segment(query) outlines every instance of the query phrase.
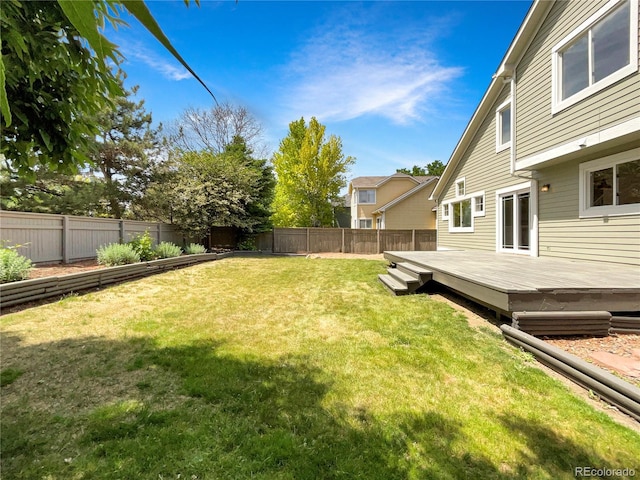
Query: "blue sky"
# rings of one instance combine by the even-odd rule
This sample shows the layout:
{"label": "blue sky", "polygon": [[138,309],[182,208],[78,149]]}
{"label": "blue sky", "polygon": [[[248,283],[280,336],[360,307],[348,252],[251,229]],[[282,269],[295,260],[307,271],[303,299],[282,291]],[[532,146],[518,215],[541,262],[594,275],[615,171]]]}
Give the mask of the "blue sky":
{"label": "blue sky", "polygon": [[[205,0],[186,8],[183,1],[150,1],[146,4],[178,51],[215,94],[218,101],[246,107],[263,125],[268,152],[277,150],[280,140],[287,135],[289,123],[302,117],[308,120],[314,116],[327,127],[327,133],[341,136],[344,154],[357,158],[348,177],[393,174],[397,168],[424,165],[438,158],[446,163],[529,8],[531,1],[401,1],[389,2],[261,1],[217,2]],[[186,107],[211,108],[213,99],[165,49],[134,20],[125,17],[131,27],[106,32],[108,37],[119,46],[126,59],[127,85],[140,85],[138,96],[145,99],[147,111],[151,111],[155,122],[172,123]]]}

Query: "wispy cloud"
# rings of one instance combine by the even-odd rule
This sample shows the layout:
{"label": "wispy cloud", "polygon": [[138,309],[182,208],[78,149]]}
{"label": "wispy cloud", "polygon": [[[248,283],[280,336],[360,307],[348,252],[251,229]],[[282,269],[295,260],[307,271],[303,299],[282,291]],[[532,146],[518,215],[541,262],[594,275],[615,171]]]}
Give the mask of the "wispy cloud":
{"label": "wispy cloud", "polygon": [[135,46],[129,46],[127,53],[127,57],[140,61],[166,78],[170,80],[178,81],[192,78],[192,76],[183,66],[176,66],[176,61],[167,60],[150,50],[140,44],[136,44]]}
{"label": "wispy cloud", "polygon": [[292,57],[287,67],[290,82],[286,96],[291,108],[306,115],[313,115],[324,121],[331,120],[338,121],[351,119],[366,115],[376,115],[385,117],[398,124],[404,124],[423,118],[425,112],[434,109],[434,100],[445,91],[451,81],[462,74],[462,68],[442,65],[428,46],[442,25],[434,24],[419,31],[406,31],[399,26],[397,30],[383,37],[368,29],[363,28],[366,21],[361,17],[355,18],[344,16],[337,22],[323,25],[321,34],[313,35]]}

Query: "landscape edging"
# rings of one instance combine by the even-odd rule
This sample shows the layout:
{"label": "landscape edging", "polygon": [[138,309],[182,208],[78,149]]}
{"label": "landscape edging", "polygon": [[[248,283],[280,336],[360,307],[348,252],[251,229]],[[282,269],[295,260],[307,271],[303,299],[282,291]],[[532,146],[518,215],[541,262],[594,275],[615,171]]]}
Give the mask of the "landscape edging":
{"label": "landscape edging", "polygon": [[224,253],[212,253],[185,255],[176,257],[105,268],[71,274],[26,280],[0,284],[0,309],[34,301],[63,295],[93,288],[99,288],[111,284],[164,272],[176,268],[184,267],[208,261],[212,261],[233,255],[233,251]]}

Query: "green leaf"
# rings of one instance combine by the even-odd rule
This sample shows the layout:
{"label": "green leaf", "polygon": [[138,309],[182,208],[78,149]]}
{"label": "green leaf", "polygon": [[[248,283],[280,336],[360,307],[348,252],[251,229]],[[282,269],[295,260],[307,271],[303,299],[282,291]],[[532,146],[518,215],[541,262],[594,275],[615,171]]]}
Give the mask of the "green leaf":
{"label": "green leaf", "polygon": [[0,59],[0,111],[4,119],[5,126],[8,127],[11,125],[12,119],[9,105],[7,95],[5,81],[5,71],[4,62],[1,56]]}
{"label": "green leaf", "polygon": [[101,62],[108,56],[113,58],[114,45],[105,38],[98,30],[98,20],[94,11],[94,2],[90,1],[64,0],[56,0],[69,20],[78,31],[81,36],[85,38],[96,53]]}
{"label": "green leaf", "polygon": [[173,46],[149,11],[145,3],[139,0],[123,0],[122,3],[125,7],[149,32],[153,34],[156,38],[199,82],[213,98],[217,104],[215,96],[203,81],[187,63]]}

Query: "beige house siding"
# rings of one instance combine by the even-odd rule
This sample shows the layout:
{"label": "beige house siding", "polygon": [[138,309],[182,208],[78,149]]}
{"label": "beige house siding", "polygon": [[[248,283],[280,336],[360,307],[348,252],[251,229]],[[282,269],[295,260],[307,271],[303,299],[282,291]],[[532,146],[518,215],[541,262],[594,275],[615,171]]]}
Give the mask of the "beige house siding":
{"label": "beige house siding", "polygon": [[[410,178],[392,178],[376,188],[370,187],[363,187],[362,190],[376,189],[376,204],[357,204],[355,211],[358,219],[373,219],[372,228],[376,228],[375,217],[372,213],[377,210],[382,206],[388,203],[417,186],[418,184]],[[400,228],[413,228],[411,227],[397,227]]]}
{"label": "beige house siding", "polygon": [[432,209],[436,204],[428,199],[435,185],[435,181],[431,186],[427,186],[416,193],[408,197],[385,211],[385,229],[435,229],[435,215]]}
{"label": "beige house siding", "polygon": [[[510,97],[510,85],[505,85],[501,92],[466,151],[450,180],[445,187],[444,194],[441,199],[438,214],[438,243],[440,248],[473,249],[496,251],[496,198],[495,193],[497,189],[519,184],[526,180],[510,175],[510,150],[506,149],[496,153],[496,127],[495,110]],[[455,199],[455,180],[465,177],[465,189],[467,194],[485,191],[485,217],[474,217],[474,233],[449,233],[449,221],[442,219],[442,203]]]}
{"label": "beige house siding", "polygon": [[552,49],[583,22],[606,4],[608,0],[591,0],[585,1],[556,2],[516,69],[516,94],[517,98],[516,121],[517,128],[516,147],[518,159],[526,157],[638,116],[640,109],[640,74],[632,74],[613,85],[555,114],[552,114]]}
{"label": "beige house siding", "polygon": [[582,161],[571,161],[552,168],[539,170],[539,184],[551,184],[550,190],[539,194],[539,256],[549,256],[640,265],[640,216],[636,215],[599,217],[591,218],[579,218],[579,166]]}

